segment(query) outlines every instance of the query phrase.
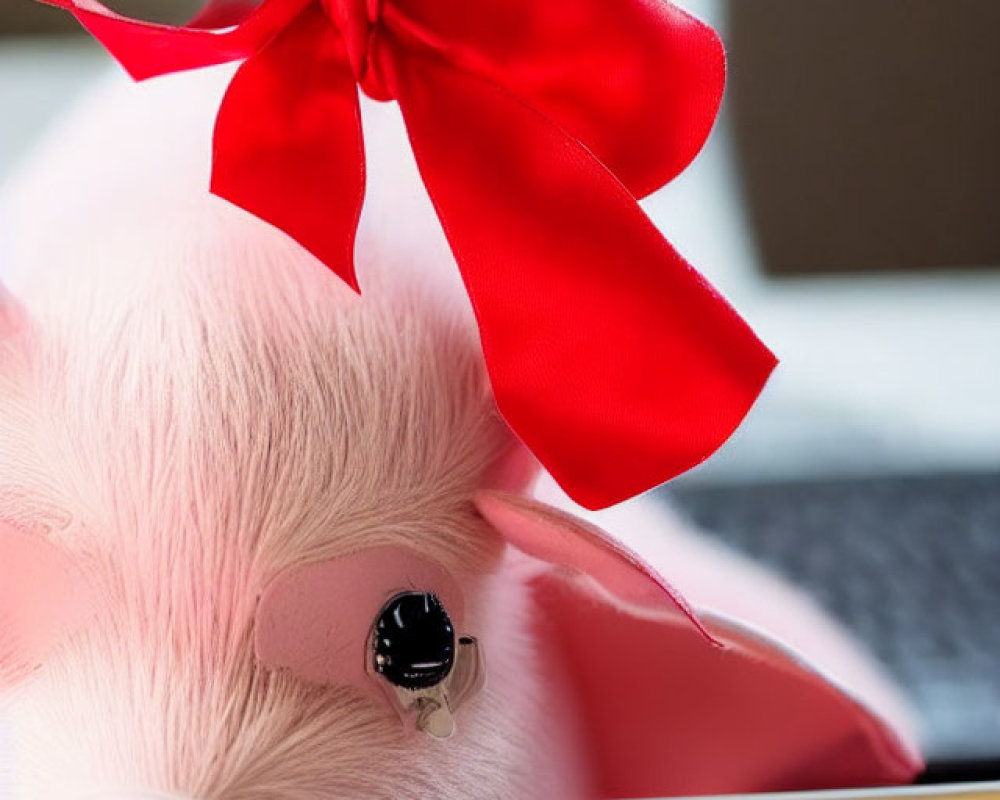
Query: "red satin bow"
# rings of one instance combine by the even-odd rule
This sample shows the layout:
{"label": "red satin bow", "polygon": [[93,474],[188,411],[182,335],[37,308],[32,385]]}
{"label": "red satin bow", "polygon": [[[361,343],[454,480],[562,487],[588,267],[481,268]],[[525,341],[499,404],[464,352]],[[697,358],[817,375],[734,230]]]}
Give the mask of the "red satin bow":
{"label": "red satin bow", "polygon": [[679,173],[699,151],[715,119],[724,81],[724,54],[714,31],[662,0],[267,0],[226,29],[150,25],[122,18],[93,0],[44,0],[70,10],[137,79],[246,58],[225,96],[216,126],[212,191],[287,232],[356,289],[352,248],[366,180],[356,86],[377,99],[399,101],[421,173],[456,258],[479,322],[482,344],[498,407],[516,433],[576,501],[592,509],[610,505],[661,483],[701,462],[723,443],[742,420],[777,362],[740,318],[661,236],[635,202]]}

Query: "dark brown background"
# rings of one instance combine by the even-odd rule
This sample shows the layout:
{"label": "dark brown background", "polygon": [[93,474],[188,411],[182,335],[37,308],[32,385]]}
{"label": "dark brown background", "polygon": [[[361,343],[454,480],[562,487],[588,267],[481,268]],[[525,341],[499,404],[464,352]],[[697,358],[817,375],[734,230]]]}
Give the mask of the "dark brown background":
{"label": "dark brown background", "polygon": [[1000,267],[1000,4],[997,0],[730,0],[729,46],[731,59],[729,106],[743,172],[745,192],[765,266],[778,273],[989,265]]}
{"label": "dark brown background", "polygon": [[[0,35],[16,34],[71,33],[79,32],[79,27],[66,12],[43,5],[35,0],[0,0]],[[107,0],[105,4],[121,12],[148,20],[178,23],[191,18],[202,3],[197,0]]]}
{"label": "dark brown background", "polygon": [[[765,268],[777,274],[1000,265],[1000,1],[996,0],[729,0],[728,43],[731,65],[728,111],[736,136],[743,188]],[[30,0],[0,0],[0,34],[76,30],[68,15]],[[116,9],[148,19],[177,22],[192,16],[200,0],[111,0]]]}

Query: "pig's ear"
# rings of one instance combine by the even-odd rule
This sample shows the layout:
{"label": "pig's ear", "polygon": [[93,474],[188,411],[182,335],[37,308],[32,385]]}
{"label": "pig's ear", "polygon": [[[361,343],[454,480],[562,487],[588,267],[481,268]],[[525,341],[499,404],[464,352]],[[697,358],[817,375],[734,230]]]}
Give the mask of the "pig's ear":
{"label": "pig's ear", "polygon": [[87,584],[82,574],[76,567],[70,555],[40,536],[21,531],[0,521],[0,689],[6,688],[27,675],[43,663],[46,656],[59,641],[82,621],[91,607]]}
{"label": "pig's ear", "polygon": [[0,343],[13,338],[26,327],[27,316],[22,306],[0,282]]}
{"label": "pig's ear", "polygon": [[533,621],[541,655],[554,680],[569,688],[601,797],[636,797],[782,791],[891,784],[910,781],[922,766],[914,749],[867,705],[781,643],[734,620],[704,613],[698,622],[675,591],[653,569],[601,531],[562,512],[522,497],[482,491],[475,500],[481,514],[509,544],[537,561],[531,582],[536,614]]}
{"label": "pig's ear", "polygon": [[654,612],[660,614],[667,612],[681,617],[711,641],[710,637],[681,596],[651,566],[599,528],[554,508],[518,495],[483,490],[476,495],[476,505],[480,513],[507,542],[525,554],[552,566],[565,575],[586,578],[602,590],[606,601],[627,610]]}

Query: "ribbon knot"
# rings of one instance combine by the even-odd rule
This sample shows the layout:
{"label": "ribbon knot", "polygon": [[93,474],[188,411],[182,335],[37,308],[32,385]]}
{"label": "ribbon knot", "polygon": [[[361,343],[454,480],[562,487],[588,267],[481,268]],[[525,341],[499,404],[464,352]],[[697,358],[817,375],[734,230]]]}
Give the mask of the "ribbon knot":
{"label": "ribbon knot", "polygon": [[323,8],[343,37],[349,63],[356,82],[366,94],[376,100],[387,101],[393,98],[387,86],[384,73],[379,67],[379,61],[375,56],[382,24],[381,11],[384,0],[322,0]]}
{"label": "ribbon knot", "polygon": [[714,31],[663,0],[262,0],[233,20],[214,12],[216,29],[151,25],[120,17],[94,0],[44,0],[70,10],[137,79],[243,59],[225,97],[216,123],[212,191],[286,232],[357,289],[352,249],[366,183],[357,87],[377,99],[398,101],[421,174],[455,256],[477,318],[483,351],[498,408],[514,431],[575,500],[590,508],[604,507],[644,491],[701,462],[725,441],[748,410],[777,362],[740,318],[658,232],[635,201],[671,180],[700,150],[716,116],[724,82],[724,53]]}

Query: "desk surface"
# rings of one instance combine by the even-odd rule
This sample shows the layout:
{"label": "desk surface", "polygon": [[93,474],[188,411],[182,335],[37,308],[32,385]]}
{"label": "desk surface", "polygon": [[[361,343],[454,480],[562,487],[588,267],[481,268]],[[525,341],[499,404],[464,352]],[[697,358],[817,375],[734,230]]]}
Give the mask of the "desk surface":
{"label": "desk surface", "polygon": [[[712,800],[804,800],[1000,800],[1000,782],[987,782],[983,783],[952,784],[933,787],[919,786],[871,790],[857,790],[789,793],[713,796]],[[677,798],[677,800],[694,800],[694,798]]]}

